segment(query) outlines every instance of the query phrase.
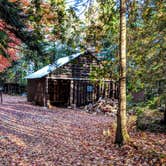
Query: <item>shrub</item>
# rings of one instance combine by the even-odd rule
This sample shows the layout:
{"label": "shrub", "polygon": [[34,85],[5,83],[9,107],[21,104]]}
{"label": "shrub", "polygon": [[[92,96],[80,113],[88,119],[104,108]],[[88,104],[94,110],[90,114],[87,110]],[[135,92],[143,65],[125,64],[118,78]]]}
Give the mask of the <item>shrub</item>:
{"label": "shrub", "polygon": [[160,97],[155,97],[151,99],[147,102],[147,106],[151,109],[154,109],[160,105]]}

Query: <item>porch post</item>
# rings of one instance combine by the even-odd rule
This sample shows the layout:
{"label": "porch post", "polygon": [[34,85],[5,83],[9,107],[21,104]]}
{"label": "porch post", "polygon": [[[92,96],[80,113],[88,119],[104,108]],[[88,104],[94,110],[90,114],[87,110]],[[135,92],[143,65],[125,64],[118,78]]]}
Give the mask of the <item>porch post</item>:
{"label": "porch post", "polygon": [[74,97],[73,99],[74,88],[73,90],[74,86],[74,81],[72,79],[70,82],[70,107],[73,107],[73,101]]}
{"label": "porch post", "polygon": [[45,82],[45,87],[44,100],[44,107],[49,107],[50,105],[49,97],[48,86],[48,77],[46,77]]}
{"label": "porch post", "polygon": [[78,92],[78,87],[77,89],[78,82],[79,81],[75,80],[74,85],[74,96],[73,105],[75,109],[77,106],[77,102],[78,94],[77,96]]}
{"label": "porch post", "polygon": [[72,80],[71,79],[70,86],[70,107],[75,108],[76,108],[77,104],[77,81],[75,80],[76,81]]}

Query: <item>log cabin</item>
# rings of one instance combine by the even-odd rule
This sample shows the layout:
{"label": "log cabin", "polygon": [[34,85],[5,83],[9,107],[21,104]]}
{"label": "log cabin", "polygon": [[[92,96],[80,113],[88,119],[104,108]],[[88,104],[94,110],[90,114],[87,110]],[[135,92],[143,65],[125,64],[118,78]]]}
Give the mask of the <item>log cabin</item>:
{"label": "log cabin", "polygon": [[99,80],[92,81],[89,77],[91,70],[92,65],[95,66],[99,66],[100,64],[98,60],[92,53],[88,52],[84,52],[82,53],[78,53],[68,56],[59,59],[52,64],[48,65],[33,73],[27,76],[27,99],[29,102],[33,102],[37,105],[39,105],[47,107],[48,105],[63,106],[77,107],[86,105],[86,104],[95,102],[101,97],[117,97],[117,86],[113,81],[109,80],[103,80],[103,84],[99,84]]}

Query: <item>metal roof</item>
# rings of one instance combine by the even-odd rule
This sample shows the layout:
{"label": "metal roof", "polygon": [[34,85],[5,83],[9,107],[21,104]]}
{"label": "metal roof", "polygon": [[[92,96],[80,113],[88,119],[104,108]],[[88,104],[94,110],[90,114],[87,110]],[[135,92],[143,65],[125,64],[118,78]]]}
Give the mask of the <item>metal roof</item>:
{"label": "metal roof", "polygon": [[50,64],[33,73],[25,77],[25,78],[30,79],[41,78],[47,75],[58,68],[66,64],[72,60],[84,54],[83,52],[81,53],[79,53],[68,56],[61,58],[56,61],[54,62],[56,63]]}

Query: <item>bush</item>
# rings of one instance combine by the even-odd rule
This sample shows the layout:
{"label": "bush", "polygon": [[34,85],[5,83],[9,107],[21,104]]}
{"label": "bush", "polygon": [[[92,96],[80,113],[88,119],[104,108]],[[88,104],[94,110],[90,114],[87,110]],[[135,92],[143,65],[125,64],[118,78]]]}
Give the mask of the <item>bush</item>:
{"label": "bush", "polygon": [[147,106],[151,109],[154,109],[160,105],[160,97],[155,97],[151,99],[147,102]]}
{"label": "bush", "polygon": [[144,111],[144,109],[140,107],[136,107],[136,112],[137,116],[141,115]]}

